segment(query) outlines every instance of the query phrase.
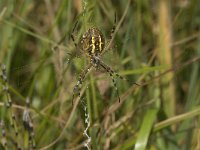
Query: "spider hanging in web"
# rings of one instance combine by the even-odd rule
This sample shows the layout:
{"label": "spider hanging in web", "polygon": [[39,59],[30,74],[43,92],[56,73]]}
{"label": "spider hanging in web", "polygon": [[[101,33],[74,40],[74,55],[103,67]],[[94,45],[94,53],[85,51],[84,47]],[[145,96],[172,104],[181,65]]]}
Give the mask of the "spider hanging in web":
{"label": "spider hanging in web", "polygon": [[[72,104],[73,106],[73,101],[76,94],[80,97],[80,92],[81,88],[86,76],[92,67],[93,68],[100,69],[100,68],[106,71],[112,79],[113,84],[117,94],[119,102],[120,102],[120,98],[116,82],[114,76],[118,77],[123,80],[128,80],[117,73],[110,67],[104,63],[101,59],[102,54],[104,54],[109,48],[108,44],[109,45],[110,45],[113,37],[113,33],[115,32],[115,26],[112,27],[110,38],[107,43],[106,45],[105,43],[105,39],[101,31],[96,27],[92,27],[87,30],[81,37],[78,43],[76,43],[75,39],[73,34],[76,27],[77,23],[76,23],[72,31],[71,38],[77,50],[79,49],[80,50],[89,58],[89,63],[81,73],[78,78],[78,80],[75,86],[74,85],[73,93]],[[116,15],[115,17],[115,25],[116,23]],[[133,84],[138,85],[137,83],[133,83]]]}

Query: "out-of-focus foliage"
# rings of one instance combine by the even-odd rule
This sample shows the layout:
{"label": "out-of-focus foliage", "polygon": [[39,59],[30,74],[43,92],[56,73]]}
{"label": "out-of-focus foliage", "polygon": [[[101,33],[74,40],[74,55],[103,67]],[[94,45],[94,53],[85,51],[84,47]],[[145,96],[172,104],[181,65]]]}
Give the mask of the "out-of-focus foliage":
{"label": "out-of-focus foliage", "polygon": [[[140,150],[151,149],[170,150],[179,150],[200,149],[200,129],[199,125],[200,101],[200,0],[177,0],[173,1],[159,0],[73,0],[0,0],[0,61],[1,65],[0,94],[0,114],[1,118],[0,127],[0,149],[14,149],[18,148],[27,149],[53,150],[70,149],[84,149],[88,139],[84,132],[89,124],[87,133],[91,140],[87,146],[94,150],[127,150],[131,149]],[[108,65],[121,75],[127,77],[127,81],[121,80],[116,77],[117,85],[121,102],[119,103],[116,91],[109,74],[101,70],[92,69],[84,81],[81,91],[81,101],[77,95],[72,106],[73,89],[81,72],[88,64],[88,57],[76,47],[70,38],[72,31],[77,21],[77,26],[74,31],[75,40],[78,44],[81,35],[90,27],[95,26],[101,30],[108,42],[111,30],[115,24],[115,13],[117,17],[116,28],[110,50],[104,54],[101,59]],[[88,114],[90,124],[85,123]],[[139,83],[137,87],[133,82]]]}

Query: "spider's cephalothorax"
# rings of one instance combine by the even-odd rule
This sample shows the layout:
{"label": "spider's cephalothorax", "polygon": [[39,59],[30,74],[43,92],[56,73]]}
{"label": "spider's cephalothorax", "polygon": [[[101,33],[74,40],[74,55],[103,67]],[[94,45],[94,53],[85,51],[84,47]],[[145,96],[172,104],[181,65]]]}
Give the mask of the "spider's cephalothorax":
{"label": "spider's cephalothorax", "polygon": [[105,40],[102,33],[98,28],[94,27],[90,28],[82,35],[82,36],[79,42],[79,46],[82,51],[92,57],[93,56],[98,56],[103,52],[105,45]]}

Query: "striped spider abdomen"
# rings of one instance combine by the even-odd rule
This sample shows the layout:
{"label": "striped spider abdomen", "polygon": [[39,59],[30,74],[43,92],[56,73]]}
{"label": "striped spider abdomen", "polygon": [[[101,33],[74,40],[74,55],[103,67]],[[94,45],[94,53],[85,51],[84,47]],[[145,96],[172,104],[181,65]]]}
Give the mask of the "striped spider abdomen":
{"label": "striped spider abdomen", "polygon": [[94,27],[90,28],[82,35],[82,36],[80,40],[79,45],[80,49],[85,53],[90,56],[94,56],[92,55],[98,56],[103,52],[105,45],[105,41],[104,37],[102,33],[98,28]]}

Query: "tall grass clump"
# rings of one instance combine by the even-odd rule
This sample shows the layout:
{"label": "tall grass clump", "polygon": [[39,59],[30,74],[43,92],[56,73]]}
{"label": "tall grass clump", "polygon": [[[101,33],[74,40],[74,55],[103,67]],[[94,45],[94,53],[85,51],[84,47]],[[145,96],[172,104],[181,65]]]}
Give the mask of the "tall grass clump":
{"label": "tall grass clump", "polygon": [[[167,150],[196,150],[200,149],[200,129],[199,125],[200,103],[200,30],[200,4],[199,0],[169,1],[161,0],[155,1],[113,0],[109,1],[103,0],[62,0],[52,1],[48,0],[38,1],[23,0],[19,1],[11,0],[0,0],[0,7],[0,101],[0,149],[18,149],[57,150],[68,149],[73,150],[77,149],[108,150],[127,150],[131,149],[138,150],[152,149]],[[75,42],[78,43],[82,34],[93,26],[101,30],[106,40],[107,44],[114,26],[116,30],[113,34],[107,51],[102,56],[102,61],[127,80],[122,80],[115,78],[117,85],[120,101],[109,74],[101,69],[91,69],[85,78],[79,95],[75,95],[73,101],[74,88],[82,71],[89,63],[89,59],[78,47],[78,50],[70,36],[73,32]]]}

